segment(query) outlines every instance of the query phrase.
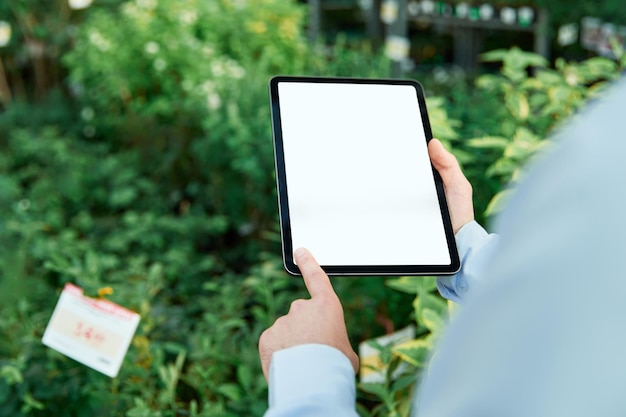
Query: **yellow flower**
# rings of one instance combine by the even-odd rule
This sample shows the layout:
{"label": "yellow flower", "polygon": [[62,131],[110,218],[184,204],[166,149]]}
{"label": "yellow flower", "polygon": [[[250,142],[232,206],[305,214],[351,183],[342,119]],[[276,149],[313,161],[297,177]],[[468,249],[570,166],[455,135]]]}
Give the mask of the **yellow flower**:
{"label": "yellow flower", "polygon": [[111,287],[103,287],[99,289],[98,290],[98,296],[102,298],[103,297],[107,295],[111,295],[115,292],[114,291]]}
{"label": "yellow flower", "polygon": [[248,25],[249,29],[253,32],[258,34],[262,34],[266,32],[267,31],[267,27],[265,23],[261,21],[257,21],[253,22],[250,22]]}

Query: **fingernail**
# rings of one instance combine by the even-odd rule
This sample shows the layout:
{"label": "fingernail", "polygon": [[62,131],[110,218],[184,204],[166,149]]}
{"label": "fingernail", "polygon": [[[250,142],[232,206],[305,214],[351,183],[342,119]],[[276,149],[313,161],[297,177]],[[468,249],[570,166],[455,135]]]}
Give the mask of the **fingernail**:
{"label": "fingernail", "polygon": [[302,257],[306,255],[306,249],[302,248],[298,248],[294,253],[294,256],[296,259],[297,260]]}

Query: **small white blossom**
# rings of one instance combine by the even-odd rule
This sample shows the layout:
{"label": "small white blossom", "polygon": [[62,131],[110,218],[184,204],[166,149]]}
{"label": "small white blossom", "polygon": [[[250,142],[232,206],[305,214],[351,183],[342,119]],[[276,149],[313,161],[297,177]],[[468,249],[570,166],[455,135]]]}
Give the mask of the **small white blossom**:
{"label": "small white blossom", "polygon": [[97,31],[93,30],[91,30],[88,36],[91,43],[100,50],[102,51],[106,51],[110,49],[111,45],[110,41],[103,37],[101,33]]}
{"label": "small white blossom", "polygon": [[213,92],[207,96],[207,106],[209,110],[216,110],[220,108],[222,103],[220,96],[217,93]]}
{"label": "small white blossom", "polygon": [[0,47],[2,47],[6,46],[9,42],[11,38],[12,33],[12,29],[10,23],[6,21],[0,21]]}
{"label": "small white blossom", "polygon": [[226,71],[225,64],[221,61],[216,61],[212,63],[211,67],[211,71],[215,77],[220,77],[224,75],[225,75]]}
{"label": "small white blossom", "polygon": [[88,125],[83,128],[83,135],[88,138],[91,138],[95,136],[96,130],[94,126]]}
{"label": "small white blossom", "polygon": [[574,74],[576,73],[569,71],[565,76],[565,80],[567,84],[571,86],[575,86],[578,84],[579,80],[577,74]]}
{"label": "small white blossom", "polygon": [[144,9],[151,10],[155,9],[157,5],[157,1],[155,0],[136,0],[136,4],[140,7]]}
{"label": "small white blossom", "polygon": [[234,62],[228,62],[230,63],[226,66],[228,67],[228,72],[230,76],[236,79],[240,79],[244,77],[245,75],[245,69]]}
{"label": "small white blossom", "polygon": [[152,41],[149,41],[151,42],[146,43],[144,47],[145,52],[152,55],[157,54],[160,48],[159,46],[156,42]]}
{"label": "small white blossom", "polygon": [[25,211],[29,209],[31,207],[31,203],[29,199],[23,199],[17,202],[17,209],[21,211]]}
{"label": "small white blossom", "polygon": [[162,71],[166,69],[167,67],[167,63],[161,58],[159,58],[155,60],[153,65],[154,67],[157,71]]}
{"label": "small white blossom", "polygon": [[197,21],[198,17],[197,12],[196,12],[192,10],[186,10],[181,12],[179,16],[182,23],[189,25],[193,24]]}
{"label": "small white blossom", "polygon": [[93,119],[95,114],[94,109],[90,107],[86,107],[81,110],[81,118],[85,121],[89,121]]}
{"label": "small white blossom", "polygon": [[200,87],[202,92],[206,94],[212,93],[215,89],[215,83],[211,81],[205,81]]}
{"label": "small white blossom", "polygon": [[69,7],[72,9],[77,10],[84,9],[90,6],[93,0],[68,0]]}

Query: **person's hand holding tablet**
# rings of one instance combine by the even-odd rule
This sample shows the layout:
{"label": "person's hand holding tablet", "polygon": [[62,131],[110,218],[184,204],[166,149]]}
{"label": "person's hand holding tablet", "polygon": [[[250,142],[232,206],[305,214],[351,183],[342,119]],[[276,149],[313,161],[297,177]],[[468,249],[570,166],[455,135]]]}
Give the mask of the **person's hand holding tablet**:
{"label": "person's hand holding tablet", "polygon": [[[335,348],[345,355],[357,373],[359,361],[349,342],[347,334],[341,302],[337,296],[328,277],[308,250],[299,247],[294,255],[302,273],[305,284],[311,297],[307,300],[294,300],[288,314],[276,320],[274,324],[261,335],[259,342],[259,352],[265,377],[269,379],[269,368],[273,354],[278,351],[305,344],[321,344]],[[471,185],[463,174],[455,157],[445,149],[439,140],[434,139],[429,143],[428,150],[432,162],[439,172],[443,180],[447,199],[450,203],[450,214],[455,233],[464,225],[474,219]]]}

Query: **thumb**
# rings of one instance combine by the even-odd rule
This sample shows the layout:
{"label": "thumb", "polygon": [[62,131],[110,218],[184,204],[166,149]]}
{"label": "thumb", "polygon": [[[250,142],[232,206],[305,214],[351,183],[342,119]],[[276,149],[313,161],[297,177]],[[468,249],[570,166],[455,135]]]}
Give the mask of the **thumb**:
{"label": "thumb", "polygon": [[428,148],[429,156],[434,166],[440,174],[440,175],[444,176],[447,171],[453,169],[460,168],[456,159],[450,152],[446,150],[442,143],[437,139],[434,138],[429,141]]}

